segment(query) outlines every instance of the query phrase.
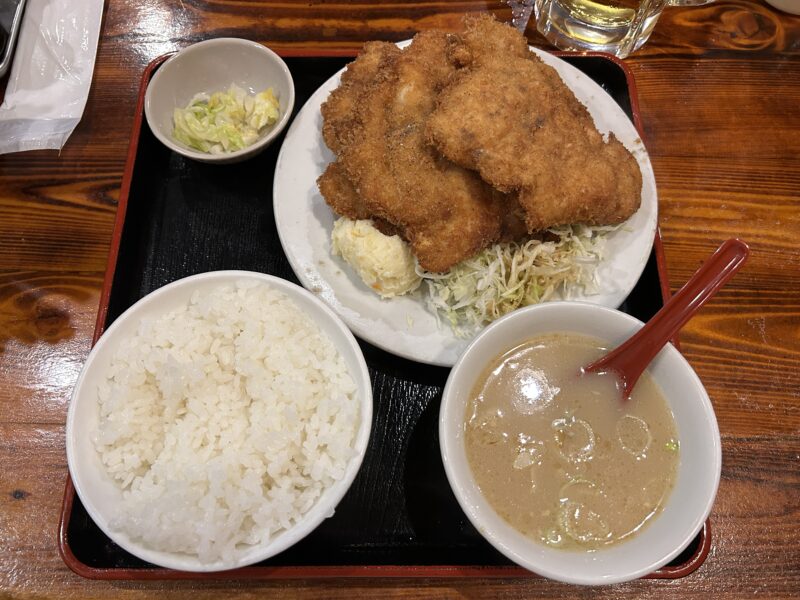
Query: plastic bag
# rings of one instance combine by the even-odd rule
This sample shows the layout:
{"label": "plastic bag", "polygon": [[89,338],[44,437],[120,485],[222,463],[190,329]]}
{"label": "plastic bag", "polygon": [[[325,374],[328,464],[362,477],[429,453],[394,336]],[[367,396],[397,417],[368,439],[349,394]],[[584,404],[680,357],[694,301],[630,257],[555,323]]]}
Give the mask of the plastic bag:
{"label": "plastic bag", "polygon": [[61,149],[81,119],[90,88],[103,10],[103,0],[28,0],[23,19],[3,104],[0,108],[0,154],[19,151],[41,149]]}

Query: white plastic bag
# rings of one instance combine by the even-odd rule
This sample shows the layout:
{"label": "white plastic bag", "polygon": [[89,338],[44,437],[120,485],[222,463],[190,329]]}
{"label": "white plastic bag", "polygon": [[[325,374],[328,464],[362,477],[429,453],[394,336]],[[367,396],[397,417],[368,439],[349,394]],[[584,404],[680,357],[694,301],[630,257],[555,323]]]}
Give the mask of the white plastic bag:
{"label": "white plastic bag", "polygon": [[0,108],[0,154],[19,151],[41,149],[61,149],[80,120],[86,103],[92,78],[103,9],[103,0],[28,0],[25,10],[3,104]]}

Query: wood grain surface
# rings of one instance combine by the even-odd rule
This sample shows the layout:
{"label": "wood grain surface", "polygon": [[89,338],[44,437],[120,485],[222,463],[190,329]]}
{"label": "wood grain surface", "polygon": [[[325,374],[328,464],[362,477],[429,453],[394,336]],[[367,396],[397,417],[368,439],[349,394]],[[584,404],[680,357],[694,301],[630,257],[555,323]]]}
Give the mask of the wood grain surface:
{"label": "wood grain surface", "polygon": [[[155,57],[212,36],[248,37],[276,48],[355,48],[369,39],[400,40],[429,27],[453,29],[464,12],[490,10],[507,20],[511,13],[503,4],[472,1],[415,1],[116,0],[106,4],[93,84],[83,119],[62,151],[39,151],[0,156],[0,598],[199,598],[236,597],[338,598],[553,597],[787,598],[800,596],[800,210],[800,19],[751,0],[724,0],[699,8],[667,8],[647,45],[626,61],[635,75],[645,135],[659,189],[662,231],[670,280],[676,290],[722,240],[738,235],[752,246],[752,257],[744,269],[684,330],[681,347],[707,387],[716,410],[723,439],[723,474],[713,513],[713,546],[707,561],[693,575],[677,580],[649,580],[602,588],[578,588],[541,580],[386,580],[348,581],[113,583],[84,580],[67,569],[57,552],[56,531],[66,471],[64,425],[69,396],[90,346],[140,76],[145,66]],[[548,47],[532,26],[528,28],[531,44]]]}

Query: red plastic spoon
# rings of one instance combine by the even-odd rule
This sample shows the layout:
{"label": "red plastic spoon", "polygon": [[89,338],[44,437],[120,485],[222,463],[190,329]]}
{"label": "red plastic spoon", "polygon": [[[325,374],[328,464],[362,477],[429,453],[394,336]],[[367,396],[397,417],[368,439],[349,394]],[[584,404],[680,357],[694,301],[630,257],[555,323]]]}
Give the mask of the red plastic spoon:
{"label": "red plastic spoon", "polygon": [[629,399],[632,391],[641,374],[661,349],[683,326],[724,284],[728,282],[744,263],[749,255],[750,250],[746,243],[737,239],[728,239],[717,250],[695,273],[680,290],[667,301],[659,312],[631,337],[617,348],[598,360],[583,368],[582,372],[607,373],[616,373],[622,384],[623,400]]}

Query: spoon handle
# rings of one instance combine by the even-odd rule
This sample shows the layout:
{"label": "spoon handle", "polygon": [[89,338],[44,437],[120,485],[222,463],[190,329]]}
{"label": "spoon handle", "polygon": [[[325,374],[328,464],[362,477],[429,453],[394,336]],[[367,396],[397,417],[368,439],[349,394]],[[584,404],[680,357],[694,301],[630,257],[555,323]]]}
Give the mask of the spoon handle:
{"label": "spoon handle", "polygon": [[622,379],[624,399],[628,399],[635,384],[641,374],[660,350],[681,328],[724,284],[728,282],[744,263],[749,255],[749,248],[745,242],[734,238],[726,241],[716,251],[695,273],[678,292],[669,299],[653,318],[648,321],[639,331],[617,348],[597,361],[584,368],[584,372],[614,372]]}

